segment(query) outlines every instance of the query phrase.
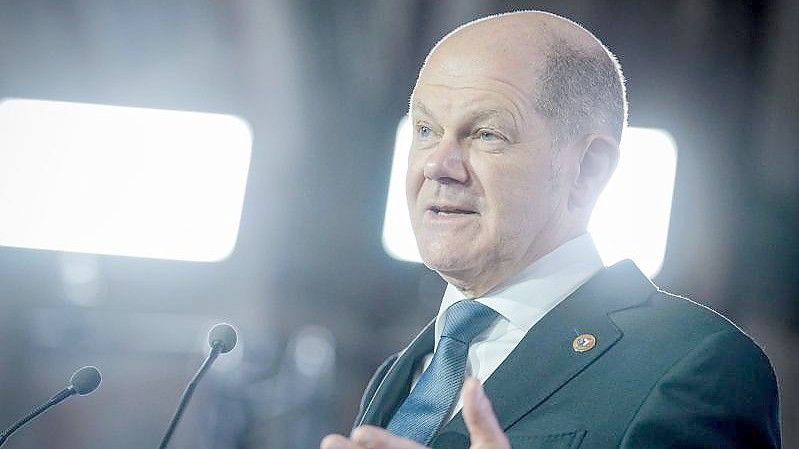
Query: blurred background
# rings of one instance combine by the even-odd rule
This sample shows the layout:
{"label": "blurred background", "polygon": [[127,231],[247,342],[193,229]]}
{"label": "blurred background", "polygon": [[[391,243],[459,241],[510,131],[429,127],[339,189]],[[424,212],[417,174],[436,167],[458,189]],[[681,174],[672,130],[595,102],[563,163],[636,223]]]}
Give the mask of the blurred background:
{"label": "blurred background", "polygon": [[799,128],[798,3],[786,0],[769,2],[707,1],[640,2],[584,1],[412,0],[354,1],[242,0],[211,1],[0,0],[0,96],[231,114],[247,119],[255,136],[236,250],[220,262],[187,262],[0,247],[0,427],[5,427],[63,386],[74,368],[91,363],[103,369],[103,385],[93,395],[64,404],[11,437],[7,448],[155,448],[186,382],[203,359],[207,329],[216,321],[230,321],[239,327],[241,346],[221,359],[200,387],[171,446],[175,448],[314,448],[328,432],[348,432],[362,391],[373,370],[385,357],[401,348],[436,313],[444,283],[421,265],[393,260],[383,249],[381,237],[395,133],[422,60],[434,43],[454,27],[483,15],[525,8],[542,9],[572,18],[592,31],[619,56],[627,78],[631,125],[667,129],[679,148],[667,252],[657,285],[694,299],[730,317],[763,346],[775,366],[781,387],[784,447],[799,448],[799,335],[798,264]]}

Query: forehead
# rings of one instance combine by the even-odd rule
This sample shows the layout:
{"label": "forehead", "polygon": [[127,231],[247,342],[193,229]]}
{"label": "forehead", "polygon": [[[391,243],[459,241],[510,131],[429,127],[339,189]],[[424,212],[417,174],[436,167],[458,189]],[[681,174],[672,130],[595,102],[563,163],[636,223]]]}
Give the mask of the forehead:
{"label": "forehead", "polygon": [[420,77],[414,90],[412,106],[425,112],[431,112],[427,108],[434,108],[442,112],[448,112],[452,109],[459,110],[483,109],[488,110],[507,110],[515,114],[524,114],[531,105],[531,95],[512,83],[499,78],[487,76],[439,76],[424,76]]}
{"label": "forehead", "polygon": [[508,78],[492,74],[456,74],[436,69],[423,72],[416,85],[411,101],[411,115],[416,118],[422,116],[442,124],[446,123],[457,126],[480,122],[490,122],[500,126],[511,127],[520,132],[541,121],[533,107],[532,95],[518,83]]}
{"label": "forehead", "polygon": [[457,39],[450,42],[446,42],[434,50],[421,72],[414,89],[411,107],[420,102],[430,109],[437,109],[441,114],[456,111],[471,111],[477,109],[504,111],[513,115],[519,120],[533,112],[533,100],[538,84],[541,62],[538,50],[529,46],[510,45],[506,41],[476,43],[471,39]]}

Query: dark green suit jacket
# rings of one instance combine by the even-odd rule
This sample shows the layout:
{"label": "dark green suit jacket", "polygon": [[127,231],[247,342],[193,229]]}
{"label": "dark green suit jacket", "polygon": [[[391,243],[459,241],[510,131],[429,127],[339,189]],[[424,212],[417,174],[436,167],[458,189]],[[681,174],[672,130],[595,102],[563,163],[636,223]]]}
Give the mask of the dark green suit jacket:
{"label": "dark green suit jacket", "polygon": [[[732,323],[716,313],[689,300],[660,291],[629,261],[623,261],[599,273],[535,324],[509,356],[483,384],[513,448],[780,448],[777,383],[769,360],[755,343]],[[388,359],[376,372],[366,389],[355,424],[385,426],[406,396],[415,370],[433,347],[434,327],[432,321],[404,350]],[[441,431],[430,445],[437,449],[456,449],[469,447],[468,433],[460,412]],[[596,346],[584,352],[575,351],[572,344],[578,334],[592,334],[596,339]]]}

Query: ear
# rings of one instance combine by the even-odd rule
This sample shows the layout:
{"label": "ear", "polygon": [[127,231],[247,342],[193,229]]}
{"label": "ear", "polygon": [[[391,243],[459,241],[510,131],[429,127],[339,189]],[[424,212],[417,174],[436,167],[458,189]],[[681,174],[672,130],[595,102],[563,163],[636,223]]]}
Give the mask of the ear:
{"label": "ear", "polygon": [[614,138],[603,134],[591,134],[578,142],[579,166],[569,197],[569,210],[573,212],[584,211],[589,216],[597,199],[613,173],[618,163],[619,157],[619,144]]}

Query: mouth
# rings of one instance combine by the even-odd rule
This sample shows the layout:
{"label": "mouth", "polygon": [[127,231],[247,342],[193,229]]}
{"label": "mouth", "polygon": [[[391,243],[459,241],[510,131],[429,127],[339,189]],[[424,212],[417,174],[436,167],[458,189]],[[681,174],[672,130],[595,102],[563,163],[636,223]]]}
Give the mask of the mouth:
{"label": "mouth", "polygon": [[461,208],[456,206],[438,205],[432,205],[428,210],[437,216],[446,216],[469,215],[476,215],[477,212],[469,209]]}

